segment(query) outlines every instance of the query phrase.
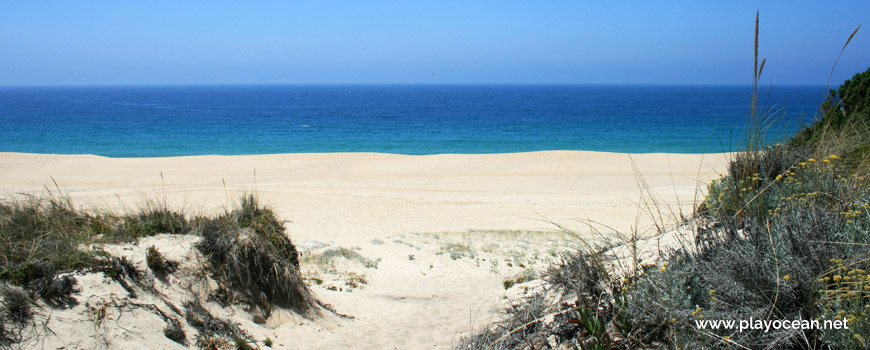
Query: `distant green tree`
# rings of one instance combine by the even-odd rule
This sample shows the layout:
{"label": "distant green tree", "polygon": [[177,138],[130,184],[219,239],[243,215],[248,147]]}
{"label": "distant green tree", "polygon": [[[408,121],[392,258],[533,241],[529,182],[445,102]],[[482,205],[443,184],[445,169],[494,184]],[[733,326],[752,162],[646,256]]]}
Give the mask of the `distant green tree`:
{"label": "distant green tree", "polygon": [[821,107],[822,117],[813,124],[803,129],[791,139],[790,145],[794,146],[815,147],[824,142],[823,138],[831,135],[840,133],[844,128],[849,127],[867,128],[870,124],[870,84],[870,67],[864,72],[856,74],[850,79],[845,81],[837,90],[831,89],[828,97]]}
{"label": "distant green tree", "polygon": [[851,79],[847,80],[839,87],[838,96],[841,103],[841,110],[845,115],[862,114],[865,118],[870,107],[870,67],[865,72],[856,74]]}

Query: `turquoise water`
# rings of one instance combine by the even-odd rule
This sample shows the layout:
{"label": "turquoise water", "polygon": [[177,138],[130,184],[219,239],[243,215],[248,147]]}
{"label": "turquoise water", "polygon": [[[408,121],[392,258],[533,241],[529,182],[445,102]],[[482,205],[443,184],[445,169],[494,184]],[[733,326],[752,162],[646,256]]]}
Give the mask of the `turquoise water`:
{"label": "turquoise water", "polygon": [[[302,152],[379,152],[409,154],[472,153],[499,153],[550,150],[582,150],[642,153],[658,152],[693,153],[735,151],[749,111],[750,87],[726,86],[482,85],[294,85],[282,86],[63,87],[0,88],[0,152],[91,154],[119,157],[293,153]],[[780,110],[778,122],[771,127],[766,140],[773,142],[780,141],[814,118],[825,88],[783,86],[765,92],[762,97],[763,105]]]}

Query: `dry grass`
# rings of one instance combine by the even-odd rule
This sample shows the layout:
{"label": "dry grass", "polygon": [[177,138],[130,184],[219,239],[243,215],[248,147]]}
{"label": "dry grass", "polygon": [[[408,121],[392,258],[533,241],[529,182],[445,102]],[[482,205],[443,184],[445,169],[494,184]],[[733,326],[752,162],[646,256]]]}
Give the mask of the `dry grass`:
{"label": "dry grass", "polygon": [[449,256],[453,260],[465,259],[484,260],[512,267],[545,266],[562,251],[566,250],[566,244],[571,239],[564,232],[553,230],[546,231],[510,230],[469,230],[449,232],[428,233],[419,237],[421,245],[438,247],[436,254]]}
{"label": "dry grass", "polygon": [[336,291],[351,291],[365,286],[368,282],[367,272],[374,269],[378,269],[381,259],[371,259],[361,254],[357,248],[353,249],[342,247],[331,248],[321,247],[322,249],[315,251],[308,251],[304,253],[301,262],[308,283],[321,286],[326,289]]}
{"label": "dry grass", "polygon": [[276,218],[271,210],[261,206],[254,195],[247,195],[241,201],[238,207],[214,219],[198,219],[199,231],[202,239],[196,247],[208,260],[212,275],[232,290],[242,296],[247,302],[265,307],[271,304],[290,308],[302,314],[310,313],[316,303],[303,282],[299,268],[298,252],[284,231],[283,223]]}

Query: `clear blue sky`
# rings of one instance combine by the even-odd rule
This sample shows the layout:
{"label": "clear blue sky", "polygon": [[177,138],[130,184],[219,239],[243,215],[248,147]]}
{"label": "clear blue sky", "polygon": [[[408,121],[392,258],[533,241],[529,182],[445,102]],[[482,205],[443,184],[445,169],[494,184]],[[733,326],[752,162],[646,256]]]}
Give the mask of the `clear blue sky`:
{"label": "clear blue sky", "polygon": [[839,50],[857,25],[864,24],[841,59],[831,83],[838,83],[870,65],[870,16],[870,1],[628,1],[618,4],[602,1],[366,1],[139,1],[0,1],[0,85],[80,85],[321,83],[601,83],[632,84],[750,84],[752,72],[752,52],[755,10],[761,10],[761,56],[768,58],[763,83],[824,85]]}

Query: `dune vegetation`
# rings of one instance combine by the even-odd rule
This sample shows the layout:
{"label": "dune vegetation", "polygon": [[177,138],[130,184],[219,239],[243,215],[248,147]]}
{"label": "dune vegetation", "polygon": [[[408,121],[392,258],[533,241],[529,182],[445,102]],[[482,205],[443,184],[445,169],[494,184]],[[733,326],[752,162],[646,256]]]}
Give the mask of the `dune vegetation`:
{"label": "dune vegetation", "polygon": [[[72,272],[99,272],[124,287],[128,296],[124,305],[147,310],[165,320],[165,337],[186,345],[187,340],[181,320],[199,333],[193,337],[201,348],[243,348],[255,341],[235,323],[212,315],[197,295],[193,293],[181,308],[162,298],[164,305],[136,302],[144,293],[161,298],[163,293],[154,289],[154,281],[146,279],[147,272],[140,269],[125,257],[118,257],[103,248],[108,244],[123,244],[159,234],[189,235],[197,238],[195,248],[205,261],[198,273],[209,276],[218,288],[209,292],[208,298],[223,304],[240,304],[266,319],[273,308],[285,308],[303,315],[315,313],[317,303],[302,280],[299,270],[298,252],[284,231],[283,222],[277,219],[270,209],[263,207],[255,195],[245,195],[234,208],[214,217],[200,216],[188,217],[183,213],[169,210],[164,203],[149,202],[136,212],[123,214],[89,212],[75,207],[69,198],[49,192],[46,196],[11,200],[0,202],[0,290],[0,348],[23,342],[31,342],[38,333],[31,330],[37,326],[33,318],[37,299],[60,308],[77,304],[72,294],[76,290],[77,278]],[[164,280],[178,268],[177,257],[166,256],[152,245],[144,250],[146,265],[157,279]]]}
{"label": "dune vegetation", "polygon": [[[658,237],[670,238],[671,244],[659,248],[658,259],[648,260],[617,254],[636,245],[642,238],[635,234],[619,235],[617,239],[587,239],[576,252],[565,256],[544,275],[548,287],[512,303],[501,322],[463,340],[457,349],[644,349],[649,348],[688,349],[738,348],[743,349],[867,349],[870,345],[870,202],[870,71],[857,74],[831,93],[820,108],[820,118],[785,142],[767,147],[763,139],[764,123],[775,118],[757,104],[757,82],[764,64],[756,61],[752,108],[746,134],[726,173],[708,185],[706,197],[698,205],[695,213],[670,231],[660,229]],[[848,329],[735,328],[700,326],[705,320],[784,321],[823,322],[844,321]]]}

